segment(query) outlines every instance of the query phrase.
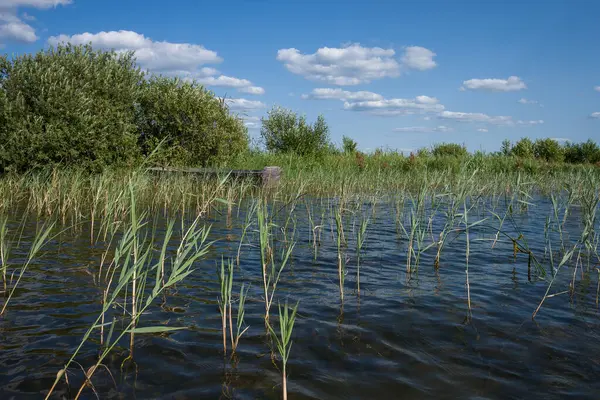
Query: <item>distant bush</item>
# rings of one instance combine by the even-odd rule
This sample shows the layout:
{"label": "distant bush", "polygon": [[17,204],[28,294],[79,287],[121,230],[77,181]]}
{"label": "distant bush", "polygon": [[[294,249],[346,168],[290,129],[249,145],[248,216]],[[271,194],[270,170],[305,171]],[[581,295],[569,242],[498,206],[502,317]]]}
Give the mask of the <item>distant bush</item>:
{"label": "distant bush", "polygon": [[572,143],[568,142],[565,147],[564,150],[565,161],[569,163],[596,163],[600,162],[600,147],[593,141],[590,138],[588,141],[581,143]]}
{"label": "distant bush", "polygon": [[449,157],[447,156],[456,157],[464,157],[468,155],[467,149],[463,146],[458,144],[452,143],[442,143],[438,144],[435,144],[432,149],[432,154],[437,157]]}
{"label": "distant bush", "polygon": [[343,149],[344,153],[352,154],[356,152],[357,150],[358,145],[356,141],[355,142],[352,138],[345,136],[344,135],[342,139],[343,143]]}
{"label": "distant bush", "polygon": [[139,142],[142,153],[146,155],[153,151],[159,143],[164,141],[155,157],[159,162],[174,165],[201,165],[218,164],[228,161],[248,148],[248,134],[242,120],[230,114],[225,103],[200,86],[173,78],[153,77],[147,83],[140,96],[136,121],[140,131]]}
{"label": "distant bush", "polygon": [[546,138],[548,139],[537,139],[534,143],[533,148],[535,157],[549,162],[559,162],[563,161],[564,157],[563,149],[559,143],[555,140]]}
{"label": "distant bush", "polygon": [[511,154],[521,158],[534,158],[534,143],[528,138],[522,138],[513,146],[511,150]]}
{"label": "distant bush", "polygon": [[294,153],[302,156],[320,154],[328,152],[330,148],[329,133],[329,129],[323,116],[319,116],[314,124],[307,123],[305,116],[299,116],[294,112],[290,110],[278,107],[274,107],[268,114],[267,118],[262,118],[261,135],[268,151],[279,153]]}
{"label": "distant bush", "polygon": [[132,163],[139,155],[134,105],[143,88],[144,74],[136,67],[132,53],[118,54],[114,52],[93,51],[90,46],[76,46],[67,45],[29,55],[23,55],[8,61],[7,56],[0,57],[0,169],[22,171],[33,167],[60,164],[83,166],[90,169],[99,169],[108,165]]}

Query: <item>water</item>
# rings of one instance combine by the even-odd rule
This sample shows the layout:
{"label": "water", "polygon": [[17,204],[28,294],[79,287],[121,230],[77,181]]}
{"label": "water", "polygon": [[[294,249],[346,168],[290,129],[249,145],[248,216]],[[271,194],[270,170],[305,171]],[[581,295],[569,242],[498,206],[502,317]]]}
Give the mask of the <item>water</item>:
{"label": "water", "polygon": [[[304,206],[296,209],[297,244],[292,262],[283,273],[275,298],[300,303],[288,368],[289,399],[412,399],[437,398],[490,399],[528,398],[561,399],[595,399],[600,388],[600,344],[599,313],[595,303],[598,274],[577,271],[574,295],[564,294],[546,300],[534,322],[531,316],[547,289],[547,282],[537,279],[528,280],[527,256],[520,253],[514,261],[511,243],[501,242],[491,249],[490,234],[473,229],[469,267],[473,322],[468,323],[465,278],[465,241],[461,236],[446,247],[438,273],[433,269],[433,250],[424,254],[417,274],[406,280],[406,240],[398,240],[392,207],[382,202],[371,222],[361,259],[361,296],[356,295],[355,247],[351,225],[346,227],[349,240],[345,301],[342,308],[339,299],[336,244],[328,225],[322,232],[322,242],[315,260]],[[197,264],[194,273],[169,296],[164,307],[157,305],[141,318],[140,326],[164,325],[188,328],[162,335],[137,335],[134,364],[121,365],[127,354],[127,342],[113,352],[91,381],[100,399],[205,399],[225,398],[248,399],[276,399],[281,397],[281,376],[272,359],[265,333],[258,247],[243,246],[240,270],[236,269],[234,293],[242,281],[252,283],[245,318],[251,329],[241,339],[235,363],[223,359],[216,266],[221,255],[236,256],[241,220],[235,220],[229,229],[224,216],[214,220],[210,238],[219,239],[206,258]],[[104,246],[89,246],[89,231],[54,239],[26,274],[0,323],[0,399],[41,399],[100,311],[101,290],[93,283]],[[538,199],[536,208],[515,218],[535,253],[544,256],[544,220],[549,213],[549,202]],[[99,341],[94,334],[69,372],[70,389],[61,381],[52,398],[73,398],[82,381],[82,371],[95,363]],[[561,271],[551,293],[567,290],[574,271],[572,266]],[[575,238],[580,227],[576,208],[565,227]],[[24,258],[28,235],[14,253],[16,262]],[[92,389],[86,388],[81,398],[97,398]],[[250,232],[250,242],[258,244],[257,234]],[[275,316],[277,299],[270,313]],[[441,222],[434,221],[434,233]],[[25,232],[33,231],[33,221]]]}

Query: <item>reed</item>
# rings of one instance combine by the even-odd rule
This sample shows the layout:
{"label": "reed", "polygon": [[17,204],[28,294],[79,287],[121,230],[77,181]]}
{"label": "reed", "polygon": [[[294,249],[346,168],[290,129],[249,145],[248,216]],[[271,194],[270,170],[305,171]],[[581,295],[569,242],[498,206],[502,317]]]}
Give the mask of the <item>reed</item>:
{"label": "reed", "polygon": [[268,327],[281,359],[282,369],[282,396],[284,400],[287,400],[287,366],[293,342],[291,338],[294,326],[299,302],[292,308],[288,307],[287,300],[283,307],[283,309],[279,303],[279,332],[278,334],[269,322]]}

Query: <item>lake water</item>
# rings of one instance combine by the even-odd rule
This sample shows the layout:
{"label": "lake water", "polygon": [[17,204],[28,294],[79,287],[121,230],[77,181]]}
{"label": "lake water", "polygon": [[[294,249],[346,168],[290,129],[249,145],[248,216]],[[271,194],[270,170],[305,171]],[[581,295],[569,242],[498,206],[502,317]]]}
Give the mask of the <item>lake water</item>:
{"label": "lake water", "polygon": [[[467,321],[464,234],[451,241],[443,252],[439,272],[433,268],[434,249],[423,254],[418,272],[406,279],[406,239],[398,237],[392,204],[381,202],[371,220],[361,258],[361,295],[356,296],[356,255],[353,227],[347,225],[347,273],[343,308],[339,298],[336,241],[328,218],[316,259],[304,204],[296,206],[296,243],[292,263],[283,271],[271,315],[277,315],[277,300],[300,301],[288,367],[289,399],[509,399],[532,398],[557,399],[597,399],[600,388],[600,314],[596,305],[598,274],[594,267],[575,272],[575,290],[546,300],[534,322],[531,317],[549,283],[534,276],[528,281],[528,256],[520,253],[514,260],[512,243],[505,240],[492,247],[493,234],[482,227],[472,230],[469,272],[472,309],[472,322]],[[234,292],[238,292],[241,281],[252,284],[245,310],[249,330],[241,339],[235,364],[223,359],[216,267],[222,255],[235,257],[243,214],[228,228],[225,216],[213,217],[210,239],[218,240],[192,274],[169,295],[163,308],[158,304],[140,319],[140,327],[160,324],[188,328],[162,335],[137,335],[135,350],[136,367],[120,365],[127,354],[127,342],[103,362],[112,374],[101,368],[92,378],[95,389],[101,399],[276,399],[281,397],[281,376],[272,359],[263,321],[262,286],[257,233],[251,232],[248,239],[254,246],[243,246],[240,268],[235,270]],[[42,399],[100,310],[101,291],[93,282],[105,244],[90,247],[90,234],[84,232],[63,234],[60,240],[52,240],[26,273],[4,317],[0,318],[0,399]],[[551,209],[548,200],[538,199],[536,206],[513,217],[534,253],[542,260],[545,246],[544,225]],[[69,374],[71,389],[62,380],[52,398],[73,398],[84,376],[80,367],[73,364]],[[95,362],[99,343],[94,334],[76,360],[85,370]],[[567,291],[574,272],[573,262],[559,271],[551,293]],[[578,211],[575,207],[565,227],[573,244],[580,229]],[[35,220],[27,224],[21,244],[14,250],[15,260],[23,259]],[[81,398],[94,399],[97,395],[88,387]],[[433,220],[433,233],[438,232],[443,220]],[[547,256],[542,263],[547,270],[549,263]]]}

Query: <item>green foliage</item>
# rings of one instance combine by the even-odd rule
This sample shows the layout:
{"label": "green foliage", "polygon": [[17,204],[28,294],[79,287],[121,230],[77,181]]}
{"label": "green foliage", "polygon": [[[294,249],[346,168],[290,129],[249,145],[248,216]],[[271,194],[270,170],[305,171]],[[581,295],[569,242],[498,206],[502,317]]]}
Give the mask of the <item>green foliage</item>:
{"label": "green foliage", "polygon": [[137,121],[140,132],[139,141],[143,155],[148,155],[160,142],[165,141],[156,157],[162,163],[185,165],[200,165],[219,164],[227,161],[248,148],[248,138],[247,131],[241,119],[230,114],[225,103],[203,88],[192,82],[184,82],[175,78],[153,77],[147,82],[140,96]]}
{"label": "green foliage", "polygon": [[572,163],[596,163],[600,162],[600,148],[593,140],[589,139],[588,141],[581,143],[567,143],[564,149],[565,162]]}
{"label": "green foliage", "polygon": [[559,162],[563,161],[564,156],[563,151],[559,143],[555,140],[547,138],[548,139],[537,139],[534,143],[534,156],[538,159],[540,159],[551,162]]}
{"label": "green foliage", "polygon": [[433,145],[432,153],[434,156],[439,157],[449,156],[456,157],[464,157],[468,154],[467,150],[465,146],[453,143],[441,143]]}
{"label": "green foliage", "polygon": [[506,156],[510,156],[512,144],[511,144],[510,140],[506,139],[504,141],[503,139],[501,150],[502,155]]}
{"label": "green foliage", "polygon": [[154,76],[148,80],[136,65],[133,53],[117,53],[113,51],[94,51],[90,45],[78,46],[68,44],[11,59],[0,57],[0,171],[21,171],[60,164],[95,171],[108,166],[133,165],[154,149],[159,142],[164,142],[157,156],[160,163],[196,165],[218,164],[226,161],[248,148],[248,133],[240,119],[230,114],[225,104],[210,92],[195,84]]}
{"label": "green foliage", "polygon": [[293,111],[279,107],[275,107],[268,112],[267,118],[262,118],[262,122],[261,135],[268,151],[278,153],[294,153],[302,156],[326,153],[330,147],[329,134],[329,129],[323,116],[319,116],[314,124],[307,124],[305,116],[299,116]]}
{"label": "green foliage", "polygon": [[343,149],[344,153],[350,154],[354,154],[357,150],[357,146],[358,146],[357,142],[352,139],[352,138],[345,136],[344,135],[342,139],[343,143]]}
{"label": "green foliage", "polygon": [[525,158],[534,158],[534,143],[528,138],[522,138],[515,144],[510,153],[518,157]]}
{"label": "green foliage", "polygon": [[137,144],[137,129],[134,122],[135,111],[134,104],[143,87],[144,75],[136,66],[132,53],[118,54],[114,52],[93,51],[91,46],[81,46],[61,45],[56,48],[16,57],[12,60],[0,56],[0,166],[0,170],[12,170],[21,171],[34,167],[59,164],[75,165],[96,170],[108,165],[132,163],[139,155]]}

